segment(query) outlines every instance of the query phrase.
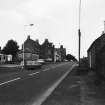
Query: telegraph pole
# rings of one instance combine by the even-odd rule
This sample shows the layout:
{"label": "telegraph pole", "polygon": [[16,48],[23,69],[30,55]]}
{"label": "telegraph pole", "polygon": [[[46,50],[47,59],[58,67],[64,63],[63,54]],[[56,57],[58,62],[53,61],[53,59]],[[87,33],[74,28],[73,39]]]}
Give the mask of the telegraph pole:
{"label": "telegraph pole", "polygon": [[81,32],[80,28],[81,16],[81,0],[79,0],[79,24],[78,35],[79,39],[78,40],[78,53],[79,65],[80,67],[80,61],[81,49]]}
{"label": "telegraph pole", "polygon": [[104,34],[105,32],[105,20],[104,22]]}

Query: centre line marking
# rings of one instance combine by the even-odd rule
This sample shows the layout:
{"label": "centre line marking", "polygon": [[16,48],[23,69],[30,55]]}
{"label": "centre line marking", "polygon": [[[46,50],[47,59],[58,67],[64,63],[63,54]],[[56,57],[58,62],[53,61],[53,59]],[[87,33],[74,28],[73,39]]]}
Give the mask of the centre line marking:
{"label": "centre line marking", "polygon": [[51,70],[49,68],[42,71],[46,71]]}
{"label": "centre line marking", "polygon": [[14,79],[1,83],[0,82],[0,86],[6,84],[7,84],[14,81],[21,79],[20,77]]}
{"label": "centre line marking", "polygon": [[30,76],[35,75],[41,72],[36,72],[35,73],[27,74]]}

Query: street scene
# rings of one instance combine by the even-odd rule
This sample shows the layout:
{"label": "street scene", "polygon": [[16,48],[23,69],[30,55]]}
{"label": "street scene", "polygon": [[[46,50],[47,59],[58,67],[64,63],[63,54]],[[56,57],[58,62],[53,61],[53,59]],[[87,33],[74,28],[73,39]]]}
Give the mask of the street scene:
{"label": "street scene", "polygon": [[83,0],[20,0],[0,0],[0,48],[0,105],[105,105],[105,15],[103,11],[105,10],[105,1],[93,0],[89,1]]}

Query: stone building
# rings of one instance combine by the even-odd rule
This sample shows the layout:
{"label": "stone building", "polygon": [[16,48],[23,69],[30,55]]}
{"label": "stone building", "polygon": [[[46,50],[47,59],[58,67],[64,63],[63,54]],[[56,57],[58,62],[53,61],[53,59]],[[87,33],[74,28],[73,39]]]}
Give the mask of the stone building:
{"label": "stone building", "polygon": [[[63,61],[66,57],[66,49],[62,47],[64,46],[62,45],[59,47],[61,48],[55,48],[53,44],[54,43],[49,42],[48,38],[47,40],[46,38],[45,41],[40,45],[38,40],[35,40],[35,41],[30,38],[30,36],[28,36],[24,43],[24,59],[27,60],[33,60],[41,58],[39,59],[45,59],[47,61],[58,61],[56,60]],[[20,60],[23,60],[23,46],[22,44],[22,49],[19,51],[18,56]]]}
{"label": "stone building", "polygon": [[88,54],[89,67],[94,70],[99,74],[101,75],[102,74],[103,76],[103,71],[105,75],[105,33],[101,33],[103,34],[95,40],[90,47],[87,52]]}
{"label": "stone building", "polygon": [[[24,43],[24,59],[27,60],[35,60],[39,58],[40,50],[40,45],[38,40],[35,41],[30,38],[30,36],[28,36]],[[20,59],[23,59],[23,46],[22,44],[22,49],[19,53],[18,55]]]}
{"label": "stone building", "polygon": [[43,59],[51,61],[54,61],[54,47],[53,43],[49,42],[48,39],[45,39],[45,40],[41,46],[40,47],[40,58]]}
{"label": "stone building", "polygon": [[95,68],[96,67],[96,63],[98,55],[100,54],[100,50],[102,49],[105,44],[105,34],[103,33],[102,35],[95,40],[89,48],[87,52],[88,54],[89,67],[91,68]]}
{"label": "stone building", "polygon": [[54,59],[55,63],[57,61],[64,61],[66,58],[66,48],[63,48],[63,45],[61,45],[60,48],[55,48],[54,53]]}
{"label": "stone building", "polygon": [[54,62],[60,62],[61,60],[61,55],[60,48],[55,48],[54,53]]}
{"label": "stone building", "polygon": [[66,49],[65,47],[64,49],[62,44],[60,47],[61,59],[61,61],[65,61],[63,60],[66,59]]}

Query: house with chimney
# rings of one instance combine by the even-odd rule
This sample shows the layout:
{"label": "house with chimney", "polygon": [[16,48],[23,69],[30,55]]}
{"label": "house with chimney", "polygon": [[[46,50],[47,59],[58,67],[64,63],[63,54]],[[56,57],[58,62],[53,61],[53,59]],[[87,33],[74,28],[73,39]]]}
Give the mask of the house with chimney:
{"label": "house with chimney", "polygon": [[[27,36],[27,39],[25,40],[23,46],[22,44],[22,48],[20,52],[19,51],[18,56],[22,61],[23,59],[23,52],[24,54],[24,59],[27,60],[35,60],[39,59],[40,49],[40,45],[38,40],[35,40],[34,42],[34,40],[29,37],[31,36]],[[23,49],[24,47],[24,51]]]}
{"label": "house with chimney", "polygon": [[41,59],[45,59],[47,61],[54,61],[54,47],[53,43],[49,42],[48,38],[47,40],[46,38],[45,40],[40,47],[40,57]]}

